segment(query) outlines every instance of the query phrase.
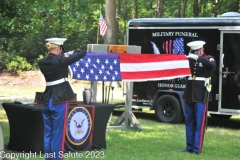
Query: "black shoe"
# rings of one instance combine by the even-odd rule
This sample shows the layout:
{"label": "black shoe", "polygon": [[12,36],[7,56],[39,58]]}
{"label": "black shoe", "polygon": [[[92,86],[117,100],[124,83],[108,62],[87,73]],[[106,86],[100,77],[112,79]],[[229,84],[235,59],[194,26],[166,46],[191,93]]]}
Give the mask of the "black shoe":
{"label": "black shoe", "polygon": [[200,153],[196,152],[191,152],[194,154],[198,155]]}
{"label": "black shoe", "polygon": [[192,150],[185,150],[187,149],[183,150],[180,152],[192,153]]}

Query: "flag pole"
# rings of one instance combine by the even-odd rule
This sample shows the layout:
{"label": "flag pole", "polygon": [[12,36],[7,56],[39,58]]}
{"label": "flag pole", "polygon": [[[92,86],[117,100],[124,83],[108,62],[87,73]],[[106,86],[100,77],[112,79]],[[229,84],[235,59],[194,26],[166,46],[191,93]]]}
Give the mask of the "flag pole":
{"label": "flag pole", "polygon": [[[98,41],[100,28],[99,22],[101,10],[101,2],[100,4],[100,10],[98,22],[98,26],[97,39],[97,43],[98,45]],[[105,95],[104,91],[104,88],[105,84],[104,86],[104,81],[102,81],[102,103],[105,103],[104,98],[104,93]]]}
{"label": "flag pole", "polygon": [[[98,25],[97,38],[97,43],[98,45],[99,33],[99,28],[100,30],[99,23],[99,18],[98,20]],[[99,15],[101,12],[101,2],[100,5],[100,12]],[[100,19],[100,16],[99,17]]]}
{"label": "flag pole", "polygon": [[97,36],[97,44],[98,44],[99,32],[99,28],[100,28],[98,23],[98,27]]}

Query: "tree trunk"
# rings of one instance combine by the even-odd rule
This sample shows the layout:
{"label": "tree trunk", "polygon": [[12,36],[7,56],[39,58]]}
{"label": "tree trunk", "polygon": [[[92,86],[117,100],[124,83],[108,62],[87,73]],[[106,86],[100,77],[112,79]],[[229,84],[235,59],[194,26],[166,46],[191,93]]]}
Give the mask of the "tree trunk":
{"label": "tree trunk", "polygon": [[124,16],[123,15],[124,23],[124,45],[128,44],[127,43],[126,39],[127,33],[127,19],[128,21],[127,16],[127,0],[125,0],[124,3],[124,8],[123,6],[124,10],[123,12]]}
{"label": "tree trunk", "polygon": [[181,0],[178,0],[178,8],[177,17],[181,17]]}
{"label": "tree trunk", "polygon": [[160,17],[158,18],[163,17],[163,10],[164,0],[157,0],[156,14],[156,17]]}
{"label": "tree trunk", "polygon": [[115,38],[116,44],[119,44],[118,40],[118,36],[119,34],[118,35],[119,27],[119,23],[120,17],[119,19],[120,15],[121,8],[121,4],[120,0],[117,0],[116,5],[116,34]]}
{"label": "tree trunk", "polygon": [[138,0],[134,0],[134,7],[135,5],[134,9],[135,13],[134,11],[135,15],[135,18],[138,18]]}
{"label": "tree trunk", "polygon": [[193,13],[194,17],[198,17],[198,0],[194,0]]}
{"label": "tree trunk", "polygon": [[116,24],[116,0],[106,0],[106,21],[108,28],[107,34],[106,34],[104,42],[106,44],[116,44],[116,40],[115,38],[117,33],[116,30],[117,25]]}
{"label": "tree trunk", "polygon": [[156,17],[160,17],[160,5],[161,1],[160,3],[161,0],[157,0],[157,4],[156,7],[157,5],[156,10]]}
{"label": "tree trunk", "polygon": [[187,0],[184,0],[183,4],[182,17],[186,17],[186,12]]}

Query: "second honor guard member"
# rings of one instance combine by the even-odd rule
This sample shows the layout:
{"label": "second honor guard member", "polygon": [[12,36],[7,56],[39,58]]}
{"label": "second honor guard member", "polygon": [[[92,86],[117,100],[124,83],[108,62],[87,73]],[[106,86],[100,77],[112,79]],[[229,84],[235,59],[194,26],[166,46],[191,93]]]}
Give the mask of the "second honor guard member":
{"label": "second honor guard member", "polygon": [[190,51],[188,56],[191,73],[191,75],[188,79],[185,91],[183,95],[183,98],[185,102],[184,108],[185,116],[186,141],[186,147],[184,152],[187,152],[199,154],[202,150],[204,137],[207,108],[206,106],[209,101],[211,101],[211,88],[209,82],[211,78],[211,71],[215,68],[216,64],[214,57],[210,55],[206,55],[204,52],[204,47],[202,46],[206,43],[203,41],[194,41],[187,44],[190,48]]}
{"label": "second honor guard member", "polygon": [[63,49],[63,43],[68,39],[64,38],[49,38],[51,39],[46,39],[47,43],[46,42],[46,47],[48,50],[48,54],[44,59],[39,60],[38,64],[43,75],[44,75],[46,82],[46,87],[43,96],[44,105],[42,110],[44,125],[44,151],[45,159],[61,159],[60,153],[64,151],[65,138],[66,128],[66,124],[68,112],[69,99],[70,100],[76,97],[67,79],[68,75],[68,66],[82,58],[86,55],[86,51],[82,50],[76,50],[68,53],[72,54],[61,54]]}

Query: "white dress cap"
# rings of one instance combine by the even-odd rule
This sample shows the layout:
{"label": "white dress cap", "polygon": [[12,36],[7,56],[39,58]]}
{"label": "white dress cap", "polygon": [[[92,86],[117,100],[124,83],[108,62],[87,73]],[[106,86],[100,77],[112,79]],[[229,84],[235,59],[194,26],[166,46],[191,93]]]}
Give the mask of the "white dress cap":
{"label": "white dress cap", "polygon": [[63,43],[68,39],[64,38],[50,38],[45,40],[49,42],[48,43],[59,45],[63,45]]}
{"label": "white dress cap", "polygon": [[188,46],[192,49],[190,50],[196,50],[202,48],[205,43],[204,41],[194,41],[190,42],[186,45]]}

